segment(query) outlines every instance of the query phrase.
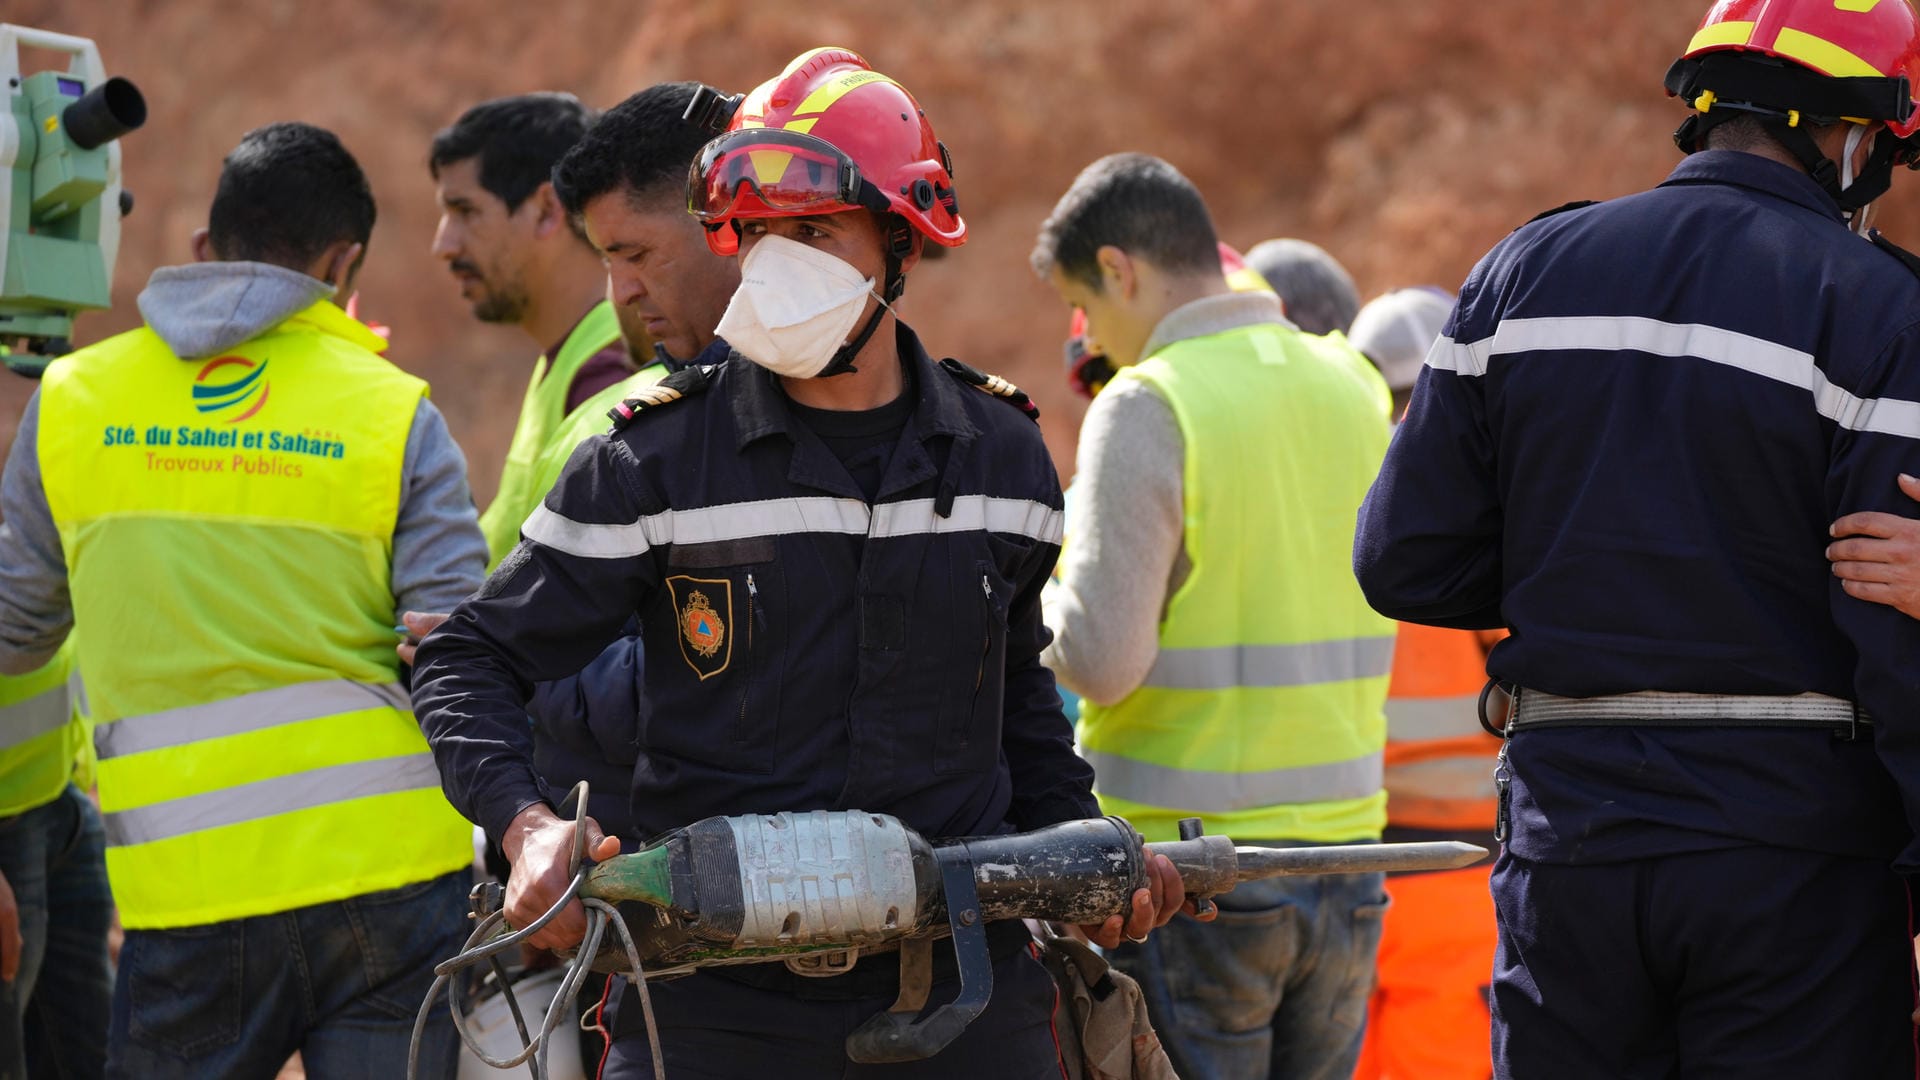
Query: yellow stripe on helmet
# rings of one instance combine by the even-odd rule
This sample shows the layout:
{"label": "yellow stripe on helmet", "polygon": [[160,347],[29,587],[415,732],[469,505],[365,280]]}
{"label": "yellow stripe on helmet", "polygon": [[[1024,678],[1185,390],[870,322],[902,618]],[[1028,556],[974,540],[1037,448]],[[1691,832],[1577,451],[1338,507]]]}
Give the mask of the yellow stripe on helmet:
{"label": "yellow stripe on helmet", "polygon": [[1831,42],[1787,27],[1781,30],[1774,46],[1774,52],[1778,55],[1795,61],[1831,77],[1878,77],[1884,75],[1871,64],[1849,51]]}
{"label": "yellow stripe on helmet", "polygon": [[[843,96],[861,86],[875,82],[894,83],[892,79],[880,73],[869,70],[860,70],[838,77],[815,89],[794,111],[795,116],[811,116],[816,120]],[[794,124],[790,122],[787,126],[791,130]]]}
{"label": "yellow stripe on helmet", "polygon": [[1689,55],[1710,47],[1743,46],[1749,44],[1755,23],[1751,21],[1729,21],[1702,27],[1691,39],[1685,53]]}

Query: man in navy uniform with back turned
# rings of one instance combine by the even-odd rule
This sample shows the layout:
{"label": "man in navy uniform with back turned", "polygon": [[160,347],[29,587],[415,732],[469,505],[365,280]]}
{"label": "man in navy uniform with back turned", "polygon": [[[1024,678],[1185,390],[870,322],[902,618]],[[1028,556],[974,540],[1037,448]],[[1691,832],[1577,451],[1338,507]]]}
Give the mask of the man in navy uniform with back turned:
{"label": "man in navy uniform with back turned", "polygon": [[1913,150],[1920,22],[1906,0],[1722,0],[1669,73],[1667,87],[1695,111],[1675,137],[1688,156],[1659,188],[1609,202],[1565,207],[1524,226],[1494,249],[1470,275],[1360,519],[1355,568],[1373,606],[1398,620],[1471,629],[1511,626],[1488,669],[1517,693],[1498,779],[1506,846],[1492,878],[1500,934],[1492,997],[1496,1075],[1524,1077],[1914,1077],[1913,960],[1904,874],[1920,870],[1911,822],[1920,818],[1920,623],[1844,593],[1823,559],[1829,523],[1849,511],[1898,509],[1897,474],[1920,467],[1920,282],[1913,257],[1864,234],[1866,209]]}

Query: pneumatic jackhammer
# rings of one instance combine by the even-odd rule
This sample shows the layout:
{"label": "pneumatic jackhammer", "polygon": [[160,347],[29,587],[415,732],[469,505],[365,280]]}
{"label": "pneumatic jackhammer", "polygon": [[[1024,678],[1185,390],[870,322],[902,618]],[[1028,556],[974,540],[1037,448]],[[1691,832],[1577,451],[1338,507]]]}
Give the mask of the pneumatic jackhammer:
{"label": "pneumatic jackhammer", "polygon": [[[658,1076],[664,1075],[645,982],[722,964],[781,962],[804,974],[828,976],[847,970],[862,949],[900,952],[901,976],[898,1000],[852,1033],[845,1043],[849,1060],[868,1063],[916,1061],[939,1053],[984,1010],[992,992],[992,966],[985,929],[990,921],[1017,918],[1084,925],[1129,912],[1134,891],[1147,886],[1147,850],[1138,832],[1117,816],[1071,821],[1024,833],[930,842],[893,817],[855,810],[708,818],[666,834],[636,852],[588,866],[577,858],[572,889],[546,916],[518,932],[504,933],[498,884],[475,889],[475,914],[482,920],[462,955],[439,966],[440,979],[424,1004],[416,1034],[443,983],[537,930],[577,894],[588,907],[589,933],[538,1037],[520,1030],[525,1049],[513,1059],[487,1061],[505,1068],[528,1061],[536,1080],[544,1080],[537,1047],[568,1008],[587,967],[624,973],[638,982]],[[1486,850],[1459,842],[1279,848],[1237,846],[1227,837],[1203,835],[1197,819],[1181,823],[1182,840],[1152,844],[1152,854],[1169,857],[1200,910],[1242,881],[1288,875],[1458,868],[1480,860]],[[934,941],[950,934],[961,986],[956,999],[927,1012]],[[610,925],[619,935],[619,949],[604,934]]]}

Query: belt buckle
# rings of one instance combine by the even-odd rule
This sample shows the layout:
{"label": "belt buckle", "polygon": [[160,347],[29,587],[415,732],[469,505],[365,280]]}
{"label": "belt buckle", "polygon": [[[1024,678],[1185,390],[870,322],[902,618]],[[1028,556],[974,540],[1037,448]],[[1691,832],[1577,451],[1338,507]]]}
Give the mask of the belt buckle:
{"label": "belt buckle", "polygon": [[809,978],[831,978],[845,974],[853,968],[862,950],[856,946],[843,949],[823,951],[785,958],[784,963],[789,971],[796,975]]}

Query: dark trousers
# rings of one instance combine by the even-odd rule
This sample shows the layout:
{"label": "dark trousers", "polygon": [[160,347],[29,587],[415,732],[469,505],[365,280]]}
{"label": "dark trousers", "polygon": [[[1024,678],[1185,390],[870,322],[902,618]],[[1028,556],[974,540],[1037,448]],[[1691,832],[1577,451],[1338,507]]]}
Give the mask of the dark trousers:
{"label": "dark trousers", "polygon": [[106,1022],[112,979],[107,947],[112,905],[104,865],[104,834],[99,816],[89,797],[70,784],[53,801],[0,822],[0,868],[15,897],[24,945],[15,981],[0,985],[0,1079],[17,1080],[28,1077],[50,1080],[96,1080],[104,1074]]}
{"label": "dark trousers", "polygon": [[[456,953],[468,933],[466,896],[472,874],[463,869],[423,882],[274,914],[175,929],[128,931],[120,958],[108,1046],[108,1075],[116,1080],[271,1080],[296,1049],[311,1080],[364,1080],[405,1077],[413,1020],[434,977],[433,966]],[[457,1067],[457,1037],[443,1003],[431,1011],[421,1051],[421,1080],[453,1080]]]}
{"label": "dark trousers", "polygon": [[[1056,993],[1055,982],[1030,951],[1022,950],[995,963],[993,993],[987,1008],[950,1046],[930,1060],[883,1066],[859,1066],[846,1059],[846,1035],[892,1004],[892,996],[846,1000],[805,1000],[786,993],[749,986],[709,972],[650,985],[668,1076],[674,1080],[973,1080],[1064,1080],[1051,1019]],[[641,1028],[638,994],[629,986],[618,1007],[622,1015],[611,1025],[617,1032],[601,1080],[652,1080],[652,1058],[644,1035],[626,1033]],[[929,1005],[950,1001],[958,991],[957,980],[934,984]]]}
{"label": "dark trousers", "polygon": [[1534,863],[1503,853],[1491,878],[1499,929],[1492,1002],[1495,1075],[1503,1080],[1636,1080],[1640,1078],[1914,1080],[1914,958],[1907,888],[1884,861],[1761,847],[1743,847],[1608,864],[1573,866]]}

